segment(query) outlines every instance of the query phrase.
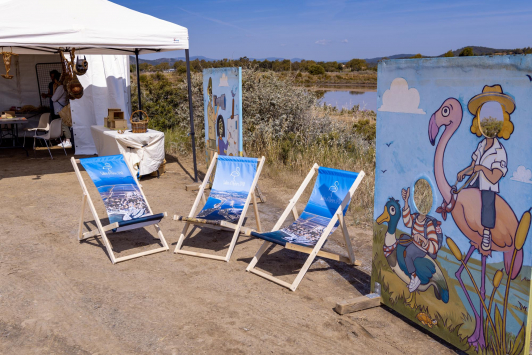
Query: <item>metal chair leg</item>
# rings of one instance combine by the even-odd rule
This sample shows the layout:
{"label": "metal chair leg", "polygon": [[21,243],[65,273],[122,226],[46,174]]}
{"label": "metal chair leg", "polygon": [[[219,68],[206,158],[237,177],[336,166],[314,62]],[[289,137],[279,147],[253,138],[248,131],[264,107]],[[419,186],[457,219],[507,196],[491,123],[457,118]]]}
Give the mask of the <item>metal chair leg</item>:
{"label": "metal chair leg", "polygon": [[[50,149],[46,140],[47,139],[43,139],[45,143],[51,158],[53,161],[53,157],[51,153]],[[50,143],[51,145],[51,142]]]}

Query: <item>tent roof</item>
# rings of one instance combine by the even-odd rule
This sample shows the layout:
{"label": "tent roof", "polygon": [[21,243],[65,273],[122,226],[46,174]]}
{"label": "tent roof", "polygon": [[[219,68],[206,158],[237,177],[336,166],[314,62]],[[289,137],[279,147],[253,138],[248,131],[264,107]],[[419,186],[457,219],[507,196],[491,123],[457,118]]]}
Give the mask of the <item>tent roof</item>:
{"label": "tent roof", "polygon": [[78,54],[131,54],[138,48],[139,54],[186,49],[189,49],[188,32],[187,28],[127,8],[105,0],[0,0],[0,8],[3,14],[0,27],[0,47],[13,47],[13,52],[21,54],[56,54],[59,47],[75,47]]}

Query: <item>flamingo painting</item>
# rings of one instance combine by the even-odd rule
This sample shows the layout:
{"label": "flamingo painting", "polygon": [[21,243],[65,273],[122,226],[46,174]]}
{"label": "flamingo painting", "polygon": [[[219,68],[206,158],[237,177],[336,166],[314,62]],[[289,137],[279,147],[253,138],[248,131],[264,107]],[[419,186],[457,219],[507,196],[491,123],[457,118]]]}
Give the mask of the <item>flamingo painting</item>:
{"label": "flamingo painting", "polygon": [[331,197],[332,199],[332,195],[338,191],[339,187],[339,182],[337,181],[335,181],[333,185],[329,187],[329,191],[331,192]]}
{"label": "flamingo painting", "polygon": [[235,177],[236,178],[240,176],[240,169],[239,167],[235,167],[237,168],[233,171],[232,171],[230,175],[233,177],[233,181],[235,181]]}
{"label": "flamingo painting", "polygon": [[457,227],[470,242],[470,246],[461,265],[455,274],[464,293],[473,311],[475,320],[475,329],[468,339],[468,343],[476,348],[486,349],[486,341],[484,333],[484,312],[480,299],[477,303],[473,301],[462,279],[462,273],[465,266],[474,252],[478,251],[481,256],[481,277],[480,298],[485,299],[486,264],[487,258],[491,256],[492,252],[503,253],[505,271],[513,281],[520,272],[523,264],[523,250],[515,247],[515,238],[520,222],[511,207],[498,193],[495,197],[495,206],[496,214],[495,225],[491,232],[492,243],[487,250],[481,247],[484,230],[481,220],[481,191],[477,188],[465,188],[458,191],[448,183],[444,170],[444,158],[446,148],[451,138],[462,122],[463,112],[461,103],[456,98],[448,98],[430,118],[428,132],[430,143],[434,146],[441,127],[445,128],[437,144],[434,159],[434,173],[438,189],[444,201],[441,207],[437,211],[441,213],[444,220],[449,212]]}

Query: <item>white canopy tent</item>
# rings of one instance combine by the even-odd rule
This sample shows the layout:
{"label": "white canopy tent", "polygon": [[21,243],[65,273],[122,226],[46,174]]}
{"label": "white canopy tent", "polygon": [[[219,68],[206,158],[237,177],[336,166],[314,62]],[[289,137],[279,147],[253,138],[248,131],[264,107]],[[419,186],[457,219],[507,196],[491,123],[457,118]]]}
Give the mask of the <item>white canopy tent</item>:
{"label": "white canopy tent", "polygon": [[21,54],[57,53],[57,47],[74,47],[86,54],[130,54],[138,50],[138,54],[189,49],[188,32],[186,28],[124,7],[105,0],[88,0],[84,1],[74,0],[0,0],[0,8],[4,14],[0,32],[0,46],[13,47],[14,52]]}
{"label": "white canopy tent", "polygon": [[[71,101],[71,109],[73,120],[74,139],[76,154],[91,155],[96,153],[90,127],[94,125],[103,125],[104,118],[107,114],[107,108],[118,108],[130,115],[131,105],[129,57],[124,55],[87,55],[90,70],[83,76],[79,76],[79,79],[84,88],[84,96],[80,99]],[[49,73],[50,69],[60,69],[60,55],[40,54],[21,54],[12,61],[10,73],[15,77],[9,81],[0,77],[0,110],[5,110],[13,106],[31,105],[37,107],[42,104],[49,105],[49,98],[41,99],[40,94],[48,91],[41,84],[50,81]],[[3,65],[0,60],[0,70],[3,71]]]}
{"label": "white canopy tent", "polygon": [[[114,107],[129,107],[129,95],[123,87],[129,88],[129,68],[127,56],[135,53],[137,60],[137,81],[139,77],[138,55],[157,52],[180,50],[185,50],[186,55],[192,142],[195,147],[190,86],[189,45],[188,30],[184,27],[129,9],[106,0],[88,0],[84,1],[72,0],[0,0],[0,8],[4,14],[23,14],[23,16],[4,16],[0,30],[0,47],[7,51],[12,51],[22,56],[47,54],[54,57],[51,62],[59,60],[58,52],[59,48],[75,48],[78,55],[89,55],[89,69],[86,75],[79,78],[85,90],[84,96],[78,100],[73,100],[71,104],[76,138],[79,130],[81,139],[89,139],[91,121],[97,123],[103,119],[102,113],[114,103]],[[138,80],[139,109],[141,108],[140,85]],[[197,177],[195,151],[194,152],[195,177]],[[100,99],[111,97],[111,101],[104,102]],[[0,86],[14,84],[6,84],[2,78]],[[25,87],[19,85],[21,93]],[[36,61],[28,58],[27,62]],[[0,89],[0,95],[5,91]]]}

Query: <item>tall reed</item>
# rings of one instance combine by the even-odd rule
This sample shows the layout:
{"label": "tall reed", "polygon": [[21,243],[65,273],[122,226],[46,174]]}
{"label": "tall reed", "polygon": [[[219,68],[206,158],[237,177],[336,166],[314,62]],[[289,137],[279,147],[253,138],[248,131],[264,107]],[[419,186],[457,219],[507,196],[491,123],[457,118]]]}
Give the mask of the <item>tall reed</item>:
{"label": "tall reed", "polygon": [[505,355],[506,353],[506,324],[508,304],[510,286],[512,279],[512,275],[514,267],[516,257],[517,253],[522,249],[527,237],[530,226],[531,220],[531,215],[530,210],[523,214],[518,226],[514,240],[514,249],[506,286],[504,302],[503,311],[503,327],[501,335],[502,339],[501,338],[502,347],[501,349]]}

